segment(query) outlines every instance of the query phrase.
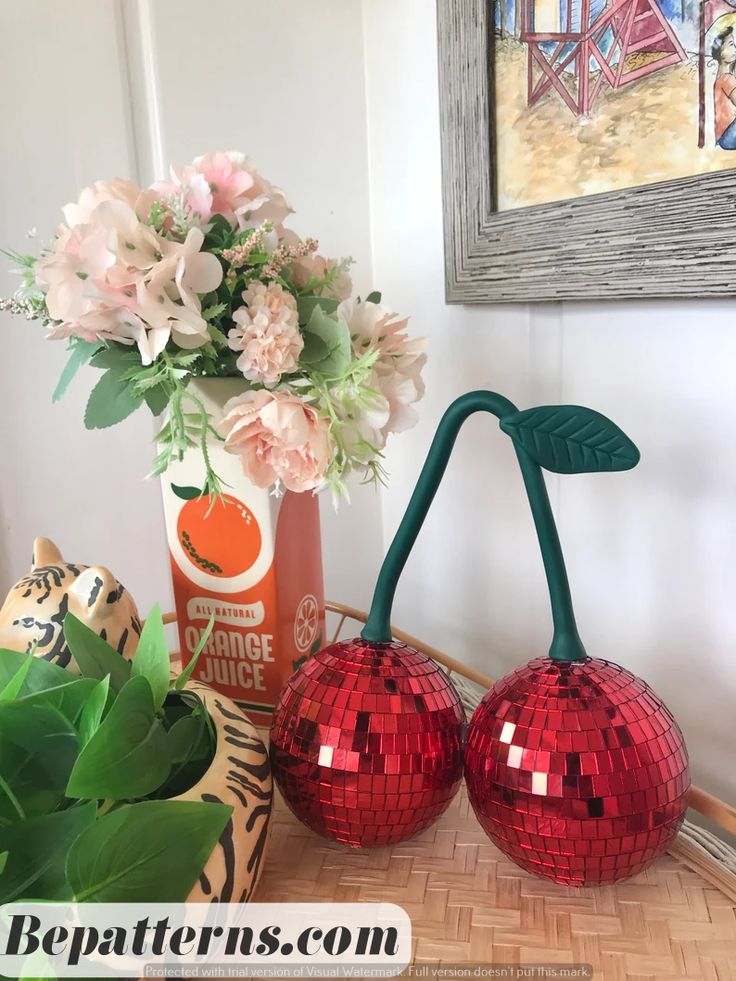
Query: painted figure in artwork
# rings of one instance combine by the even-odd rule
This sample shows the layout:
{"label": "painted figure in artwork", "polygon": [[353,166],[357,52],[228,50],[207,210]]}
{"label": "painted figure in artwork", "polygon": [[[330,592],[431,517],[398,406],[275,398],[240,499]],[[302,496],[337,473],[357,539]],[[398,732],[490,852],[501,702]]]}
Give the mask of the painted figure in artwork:
{"label": "painted figure in artwork", "polygon": [[714,96],[714,123],[716,144],[725,150],[736,150],[736,39],[733,26],[727,26],[716,35],[712,43],[711,54],[718,67],[713,90]]}

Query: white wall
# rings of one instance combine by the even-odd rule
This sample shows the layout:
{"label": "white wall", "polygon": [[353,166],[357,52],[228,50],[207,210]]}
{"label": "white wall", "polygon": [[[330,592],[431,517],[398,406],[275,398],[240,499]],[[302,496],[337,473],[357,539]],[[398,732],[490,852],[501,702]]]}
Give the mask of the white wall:
{"label": "white wall", "polygon": [[[200,0],[34,0],[0,7],[0,34],[9,39],[0,67],[7,152],[0,195],[0,244],[23,249],[26,230],[34,225],[45,239],[61,219],[60,207],[94,178],[129,175],[145,183],[164,175],[164,160],[183,163],[206,150],[238,148],[250,153],[261,171],[286,190],[296,212],[290,224],[298,231],[317,237],[325,254],[354,256],[356,283],[365,293],[371,282],[361,4],[330,0],[303,8],[285,0],[213,0],[216,28],[203,20]],[[0,469],[0,594],[27,568],[34,534],[53,536],[71,560],[108,565],[147,610],[157,600],[172,605],[158,484],[143,480],[153,455],[151,419],[142,411],[111,431],[87,433],[81,419],[93,372],[81,373],[63,401],[53,407],[49,398],[65,359],[64,344],[44,341],[40,327],[2,315],[4,355],[0,361],[1,451],[13,464]],[[371,488],[354,488],[354,503],[336,518],[328,499],[323,508],[327,593],[349,602],[365,606],[367,589],[363,563],[375,569],[381,550],[379,495]],[[0,293],[6,295],[17,284],[1,260]]]}
{"label": "white wall", "polygon": [[[638,444],[643,454],[639,469],[626,474],[552,478],[550,488],[566,552],[581,634],[590,654],[621,662],[646,679],[669,705],[683,727],[691,753],[695,781],[723,797],[736,801],[733,723],[736,689],[736,383],[736,326],[734,301],[489,307],[444,306],[439,131],[434,4],[421,0],[369,0],[364,5],[374,278],[396,309],[413,312],[413,329],[430,337],[428,388],[420,427],[392,444],[388,461],[393,483],[383,497],[384,537],[388,544],[403,511],[435,425],[452,397],[476,387],[492,387],[523,406],[556,401],[586,404],[610,415]],[[395,621],[464,661],[497,677],[531,656],[547,653],[550,623],[541,563],[511,447],[488,417],[470,420],[398,593]]]}

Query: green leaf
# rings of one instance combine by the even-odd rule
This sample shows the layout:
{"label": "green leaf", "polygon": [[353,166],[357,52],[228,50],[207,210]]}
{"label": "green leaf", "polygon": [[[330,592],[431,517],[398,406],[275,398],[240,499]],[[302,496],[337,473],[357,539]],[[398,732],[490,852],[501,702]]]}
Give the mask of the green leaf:
{"label": "green leaf", "polygon": [[377,291],[373,291],[366,296],[366,301],[371,303],[380,304],[381,302],[382,296],[381,292]]}
{"label": "green leaf", "polygon": [[90,363],[93,367],[104,370],[109,369],[121,371],[136,365],[140,366],[140,357],[137,351],[128,346],[115,342],[111,342],[92,357]]}
{"label": "green leaf", "polygon": [[102,721],[110,692],[110,679],[108,675],[105,678],[95,683],[95,687],[88,696],[82,709],[78,727],[79,749],[83,749],[98,729]]}
{"label": "green leaf", "polygon": [[81,751],[71,773],[67,788],[67,796],[75,798],[109,798],[120,800],[142,797],[156,790],[165,780],[170,770],[165,731],[156,715],[151,687],[146,678],[138,676],[130,679],[120,691],[108,714],[96,732]]}
{"label": "green leaf", "polygon": [[9,854],[7,851],[0,853],[0,876],[6,867]]}
{"label": "green leaf", "polygon": [[160,607],[157,603],[145,621],[138,643],[132,667],[132,676],[141,676],[147,679],[151,687],[156,711],[162,706],[169,689],[170,665],[170,657]]}
{"label": "green leaf", "polygon": [[22,700],[0,702],[0,818],[11,823],[17,820],[21,811],[26,818],[54,810],[64,798],[64,790],[76,758],[78,747],[77,734],[71,722],[56,708],[43,704],[24,705]]}
{"label": "green leaf", "polygon": [[195,668],[200,656],[210,637],[214,626],[214,614],[212,614],[206,627],[194,651],[191,659],[177,678],[174,684],[175,690],[181,691],[189,680]]}
{"label": "green leaf", "polygon": [[297,306],[300,324],[308,324],[316,308],[320,308],[325,313],[330,314],[336,311],[340,301],[335,298],[311,295],[301,296],[297,298]]}
{"label": "green leaf", "polygon": [[66,874],[77,901],[146,903],[185,901],[229,820],[233,809],[223,804],[188,801],[145,801],[119,808],[101,817],[79,835],[71,847],[67,859]]}
{"label": "green leaf", "polygon": [[577,473],[627,470],[636,466],[640,457],[638,449],[622,430],[606,417],[591,409],[573,405],[540,406],[512,414],[501,419],[499,426],[541,466],[553,472],[566,474]]}
{"label": "green leaf", "polygon": [[327,379],[340,377],[346,371],[351,359],[351,342],[348,328],[345,323],[330,317],[319,305],[314,307],[308,324],[304,332],[306,342],[307,335],[316,335],[324,342],[328,350],[327,356],[312,364],[312,369]]}
{"label": "green leaf", "polygon": [[146,391],[143,396],[144,400],[152,415],[157,416],[161,415],[165,410],[169,403],[169,394],[163,386],[159,385]]}
{"label": "green leaf", "polygon": [[83,676],[100,680],[109,675],[111,688],[118,692],[131,675],[131,664],[89,627],[69,612],[64,619],[63,628],[66,642]]}
{"label": "green leaf", "polygon": [[23,682],[19,694],[24,695],[68,684],[70,679],[69,673],[64,669],[44,659],[15,651],[0,649],[0,686],[5,687],[24,664],[29,663],[28,672]]}
{"label": "green leaf", "polygon": [[85,413],[85,426],[89,429],[107,428],[120,422],[126,418],[140,406],[143,400],[141,396],[137,395],[130,383],[122,379],[120,370],[108,370],[101,377],[90,394]]}
{"label": "green leaf", "polygon": [[28,708],[41,704],[57,709],[71,724],[76,725],[85,705],[98,683],[92,679],[86,678],[76,678],[65,684],[49,690],[32,693],[16,700],[19,704]]}
{"label": "green leaf", "polygon": [[210,321],[220,316],[227,308],[226,303],[222,302],[207,307],[202,310],[202,318],[206,321]]}
{"label": "green leaf", "polygon": [[4,686],[0,690],[0,702],[5,701],[11,701],[16,699],[24,684],[26,678],[32,666],[33,654],[28,654],[16,672]]}
{"label": "green leaf", "polygon": [[20,900],[72,900],[73,894],[67,882],[65,870],[67,854],[72,843],[84,829],[91,825],[95,818],[97,807],[96,802],[91,801],[67,810],[27,819],[3,831],[3,846],[7,847],[9,856],[4,869],[0,871],[0,904]]}
{"label": "green leaf", "polygon": [[185,716],[176,721],[167,734],[167,739],[170,756],[173,764],[182,764],[201,757],[207,754],[209,747],[209,735],[205,717],[200,713]]}
{"label": "green leaf", "polygon": [[314,333],[305,333],[303,334],[304,346],[299,359],[300,363],[308,366],[319,363],[327,358],[330,352],[327,344],[321,337]]}
{"label": "green leaf", "polygon": [[172,483],[171,486],[172,492],[181,499],[186,500],[191,500],[202,496],[202,492],[198,487],[183,486],[179,486]]}
{"label": "green leaf", "polygon": [[78,338],[72,346],[70,355],[60,377],[52,396],[52,402],[57,402],[64,394],[80,367],[89,362],[92,357],[100,348],[100,342],[89,342]]}

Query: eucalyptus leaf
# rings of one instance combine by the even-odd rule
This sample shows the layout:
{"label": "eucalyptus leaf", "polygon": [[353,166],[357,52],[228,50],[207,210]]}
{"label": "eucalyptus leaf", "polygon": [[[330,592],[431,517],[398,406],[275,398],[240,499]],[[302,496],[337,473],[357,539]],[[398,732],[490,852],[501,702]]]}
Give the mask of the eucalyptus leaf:
{"label": "eucalyptus leaf", "polygon": [[229,820],[233,809],[223,804],[188,801],[144,801],[118,808],[101,817],[79,835],[70,848],[66,866],[66,876],[78,902],[103,902],[150,903],[153,893],[157,902],[184,902]]}
{"label": "eucalyptus leaf", "polygon": [[85,411],[85,426],[89,429],[107,428],[121,422],[136,410],[142,403],[142,397],[136,394],[131,384],[122,378],[122,372],[114,369],[108,369],[101,377],[91,392]]}
{"label": "eucalyptus leaf", "polygon": [[591,409],[573,405],[540,406],[511,414],[501,419],[499,426],[541,466],[550,471],[563,474],[627,470],[636,466],[640,457],[638,449],[620,428],[605,416]]}
{"label": "eucalyptus leaf", "polygon": [[320,374],[326,379],[336,378],[342,376],[349,364],[352,356],[350,336],[347,325],[342,321],[332,318],[319,305],[314,307],[305,331],[305,344],[308,335],[315,335],[323,341],[328,350],[328,354],[317,362],[311,365],[312,370]]}
{"label": "eucalyptus leaf", "polygon": [[8,859],[4,869],[0,871],[0,904],[24,899],[69,900],[73,899],[73,893],[67,882],[65,870],[67,853],[72,843],[84,829],[91,825],[95,818],[97,807],[95,802],[90,801],[69,809],[28,819],[2,831],[3,847],[8,849]]}
{"label": "eucalyptus leaf", "polygon": [[382,294],[378,291],[371,291],[366,298],[366,302],[380,304],[382,299]]}
{"label": "eucalyptus leaf", "polygon": [[110,692],[110,679],[108,675],[105,678],[94,683],[95,687],[90,693],[82,709],[78,725],[78,737],[80,750],[84,748],[92,737],[98,730],[104,716]]}
{"label": "eucalyptus leaf", "polygon": [[88,363],[92,357],[100,348],[100,341],[90,342],[81,339],[77,339],[72,346],[69,357],[60,377],[52,396],[52,402],[58,402],[64,394],[80,367]]}
{"label": "eucalyptus leaf", "polygon": [[309,366],[318,363],[328,357],[330,351],[328,345],[321,337],[314,333],[306,333],[303,335],[304,345],[299,360],[301,364]]}
{"label": "eucalyptus leaf", "polygon": [[339,300],[335,298],[318,296],[310,295],[312,296],[300,296],[297,300],[297,306],[300,324],[308,324],[311,318],[315,308],[319,308],[328,314],[334,313],[339,305]]}
{"label": "eucalyptus leaf", "polygon": [[64,618],[63,629],[66,642],[83,676],[100,680],[109,675],[111,689],[119,691],[131,675],[131,663],[124,658],[96,633],[70,612]]}
{"label": "eucalyptus leaf", "polygon": [[132,667],[132,676],[143,676],[148,680],[153,694],[154,706],[157,711],[162,706],[169,688],[170,666],[170,658],[160,606],[156,604],[145,621],[138,643]]}
{"label": "eucalyptus leaf", "polygon": [[71,773],[67,788],[67,796],[74,798],[108,798],[123,800],[146,796],[154,791],[166,780],[171,766],[164,727],[156,716],[151,686],[146,678],[138,676],[131,678],[120,691],[107,716],[81,751]]}

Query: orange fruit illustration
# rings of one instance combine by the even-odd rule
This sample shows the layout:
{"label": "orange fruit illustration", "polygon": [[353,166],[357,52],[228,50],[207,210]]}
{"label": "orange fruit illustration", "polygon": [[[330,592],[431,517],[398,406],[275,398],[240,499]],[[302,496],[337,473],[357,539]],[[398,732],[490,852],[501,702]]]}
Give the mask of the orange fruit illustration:
{"label": "orange fruit illustration", "polygon": [[242,502],[229,495],[224,495],[212,505],[209,495],[203,495],[186,501],[180,512],[177,524],[177,535],[182,548],[193,565],[218,578],[228,578],[240,575],[250,569],[257,559],[261,549],[261,533],[254,515]]}

